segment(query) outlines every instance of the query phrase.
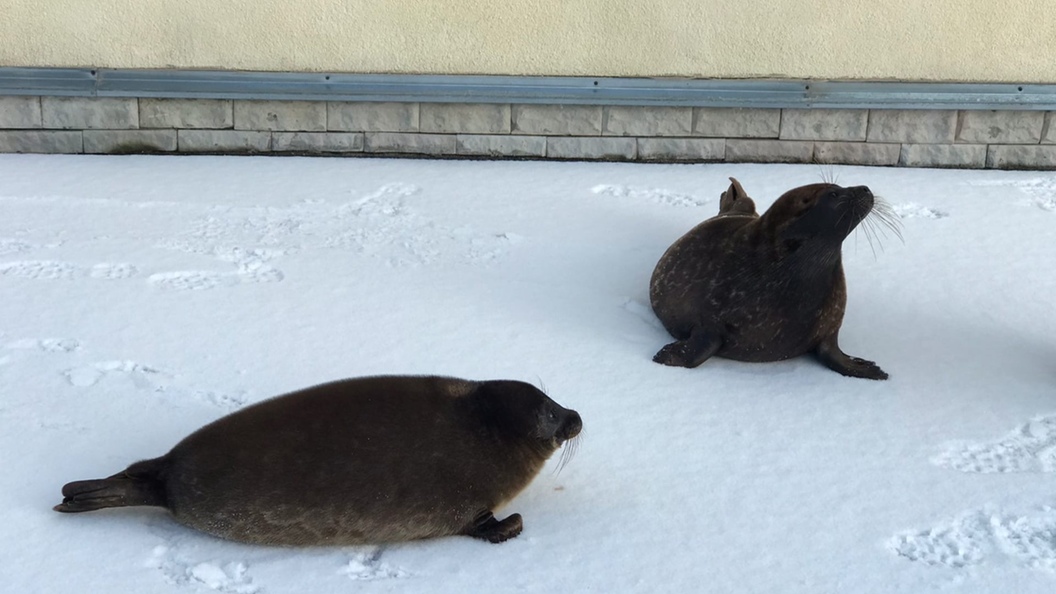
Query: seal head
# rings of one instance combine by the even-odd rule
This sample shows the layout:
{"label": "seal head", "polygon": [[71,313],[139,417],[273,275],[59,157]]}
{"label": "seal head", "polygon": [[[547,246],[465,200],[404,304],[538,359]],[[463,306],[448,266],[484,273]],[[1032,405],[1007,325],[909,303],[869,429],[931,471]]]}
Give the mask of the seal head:
{"label": "seal head", "polygon": [[784,194],[760,217],[753,203],[736,179],[721,197],[719,214],[693,228],[666,251],[656,266],[650,284],[651,307],[668,331],[678,340],[662,348],[653,359],[666,365],[695,367],[714,355],[738,360],[761,362],[782,360],[813,352],[822,363],[843,375],[884,380],[888,375],[872,362],[844,354],[837,343],[846,303],[846,290],[841,257],[842,242],[873,209],[875,198],[867,186],[844,188],[828,182],[797,187]]}

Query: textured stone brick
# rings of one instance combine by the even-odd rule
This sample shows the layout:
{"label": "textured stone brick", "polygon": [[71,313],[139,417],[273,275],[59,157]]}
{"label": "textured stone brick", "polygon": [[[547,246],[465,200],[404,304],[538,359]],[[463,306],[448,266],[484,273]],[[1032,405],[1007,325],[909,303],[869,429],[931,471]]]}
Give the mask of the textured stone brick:
{"label": "textured stone brick", "polygon": [[276,152],[332,153],[360,152],[364,151],[364,138],[362,133],[320,132],[272,132],[272,150]]}
{"label": "textured stone brick", "polygon": [[722,138],[777,138],[780,132],[781,114],[781,109],[731,108],[695,108],[694,113],[693,135]]}
{"label": "textured stone brick", "polygon": [[897,144],[853,142],[814,142],[814,161],[821,163],[836,164],[867,165],[896,165],[899,160],[901,146]]}
{"label": "textured stone brick", "polygon": [[653,138],[638,138],[638,157],[644,160],[685,161],[722,161],[725,157],[725,139]]}
{"label": "textured stone brick", "polygon": [[562,105],[513,105],[512,110],[512,132],[519,133],[549,135],[586,136],[600,136],[602,132],[602,106]]}
{"label": "textured stone brick", "polygon": [[1056,144],[1056,112],[1046,112],[1046,121],[1041,142],[1044,144]]}
{"label": "textured stone brick", "polygon": [[0,128],[16,128],[20,129],[33,128],[41,128],[42,122],[40,97],[32,96],[7,96],[0,98]]}
{"label": "textured stone brick", "polygon": [[177,147],[177,130],[125,130],[121,131],[107,130],[84,130],[83,135],[84,153],[117,153],[160,152],[175,151]]}
{"label": "textured stone brick", "polygon": [[166,99],[140,98],[139,103],[139,124],[141,128],[223,129],[233,128],[233,105],[231,100],[196,99]]}
{"label": "textured stone brick", "polygon": [[619,136],[687,136],[691,135],[693,113],[692,108],[684,107],[608,106],[604,108],[603,127],[603,134]]}
{"label": "textured stone brick", "polygon": [[327,106],[327,129],[333,131],[394,132],[416,132],[419,128],[419,103],[329,102]]}
{"label": "textured stone brick", "polygon": [[956,142],[975,143],[1038,143],[1041,138],[1045,113],[1040,111],[987,111],[966,110],[960,112]]}
{"label": "textured stone brick", "polygon": [[24,130],[12,131],[0,130],[0,153],[82,153],[82,131],[58,131]]}
{"label": "textured stone brick", "polygon": [[236,130],[316,131],[326,131],[327,114],[326,103],[316,101],[249,101],[235,100],[233,106],[234,126]]}
{"label": "textured stone brick", "polygon": [[365,151],[369,152],[432,155],[451,155],[456,154],[456,135],[442,134],[430,134],[371,132],[365,134]]}
{"label": "textured stone brick", "polygon": [[629,160],[635,159],[637,154],[637,143],[635,138],[572,137],[553,137],[547,137],[547,158],[572,159]]}
{"label": "textured stone brick", "polygon": [[138,127],[138,104],[136,99],[114,98],[51,97],[42,97],[41,102],[43,128],[76,129],[133,129]]}
{"label": "textured stone brick", "polygon": [[866,140],[868,117],[868,110],[842,109],[784,109],[782,112],[779,138],[783,140],[860,141]]}
{"label": "textured stone brick", "polygon": [[497,135],[457,135],[457,154],[493,156],[523,156],[544,157],[546,153],[546,138],[541,136]]}
{"label": "textured stone brick", "polygon": [[270,150],[271,142],[271,133],[263,131],[212,130],[178,130],[178,151],[184,152],[266,152]]}
{"label": "textured stone brick", "polygon": [[426,133],[502,134],[511,132],[511,106],[507,104],[464,104],[422,103],[419,108],[420,118],[420,131]]}
{"label": "textured stone brick", "polygon": [[1002,169],[1056,169],[1056,145],[989,145],[986,161],[986,167]]}
{"label": "textured stone brick", "polygon": [[901,150],[899,161],[899,165],[913,167],[962,168],[981,168],[985,166],[987,155],[987,149],[986,145],[922,144],[903,144]]}
{"label": "textured stone brick", "polygon": [[814,142],[804,141],[762,140],[726,139],[726,161],[733,162],[753,162],[770,163],[775,162],[806,163],[812,161],[814,146]]}
{"label": "textured stone brick", "polygon": [[957,121],[957,112],[952,110],[869,110],[869,116],[867,141],[875,142],[913,143],[917,144],[938,143],[954,143]]}

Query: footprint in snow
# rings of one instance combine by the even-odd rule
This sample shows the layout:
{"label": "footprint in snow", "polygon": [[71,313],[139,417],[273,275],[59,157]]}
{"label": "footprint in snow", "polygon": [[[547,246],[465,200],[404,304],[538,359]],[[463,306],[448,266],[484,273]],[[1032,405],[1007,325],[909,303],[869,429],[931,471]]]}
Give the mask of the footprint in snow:
{"label": "footprint in snow", "polygon": [[350,558],[348,563],[338,572],[354,580],[363,581],[369,581],[406,578],[412,575],[408,572],[398,567],[392,566],[379,560],[384,549],[379,547],[372,552],[355,554]]}
{"label": "footprint in snow", "polygon": [[979,443],[959,442],[948,444],[945,450],[930,460],[938,466],[974,473],[1045,472],[1056,472],[1056,416],[1037,417],[1015,429],[1005,437],[995,441]]}
{"label": "footprint in snow", "polygon": [[199,391],[194,393],[194,397],[199,401],[230,411],[236,410],[247,404],[248,399],[245,393],[233,394],[211,391]]}
{"label": "footprint in snow", "polygon": [[691,207],[702,206],[710,201],[706,198],[699,198],[693,195],[674,192],[664,189],[638,187],[632,186],[600,184],[590,189],[594,194],[610,196],[620,198],[630,198],[634,200],[644,200],[663,205],[685,207]]}
{"label": "footprint in snow", "polygon": [[85,366],[66,370],[63,375],[71,385],[78,387],[90,387],[95,385],[105,378],[109,377],[124,378],[130,380],[137,388],[157,392],[164,391],[166,381],[170,376],[162,371],[152,367],[126,360],[99,362]]}
{"label": "footprint in snow", "polygon": [[135,275],[137,270],[134,265],[126,263],[102,263],[94,265],[87,270],[74,264],[58,261],[17,261],[0,264],[0,275],[38,280],[68,280],[88,276],[94,279],[111,280],[118,280],[128,278]]}
{"label": "footprint in snow", "polygon": [[90,270],[88,275],[92,278],[106,280],[119,280],[129,278],[135,275],[138,271],[134,265],[126,263],[101,263],[94,265]]}
{"label": "footprint in snow", "polygon": [[949,216],[946,212],[928,207],[912,202],[900,203],[892,204],[892,208],[898,217],[904,219],[914,218],[937,219],[945,218]]}
{"label": "footprint in snow", "polygon": [[32,250],[37,246],[20,240],[9,238],[0,238],[0,256],[22,253]]}
{"label": "footprint in snow", "polygon": [[887,548],[905,559],[938,567],[959,568],[987,563],[1013,564],[1029,568],[1056,571],[1056,509],[1045,507],[1035,513],[1024,516],[998,513],[988,510],[969,511],[932,529],[905,532],[897,535],[888,541]]}
{"label": "footprint in snow", "polygon": [[1029,197],[1027,203],[1048,212],[1056,212],[1056,177],[1039,177],[1039,178],[1020,180],[989,180],[974,182],[973,185],[980,186],[1010,186],[1016,188]]}
{"label": "footprint in snow", "polygon": [[46,339],[24,339],[11,342],[4,345],[4,348],[13,350],[17,349],[21,350],[26,349],[38,350],[42,352],[59,353],[69,353],[74,352],[80,349],[81,344],[77,339],[63,338],[50,338]]}
{"label": "footprint in snow", "polygon": [[68,280],[84,275],[84,270],[77,266],[68,263],[56,261],[17,261],[0,264],[0,276],[6,276],[38,280]]}
{"label": "footprint in snow", "polygon": [[151,558],[146,561],[145,566],[160,570],[165,580],[179,586],[196,586],[200,589],[205,588],[220,592],[234,594],[255,594],[261,590],[260,586],[256,585],[248,573],[249,568],[246,563],[239,561],[224,562],[215,560],[198,562],[189,560],[183,557],[178,546],[170,545],[158,545],[153,549]]}

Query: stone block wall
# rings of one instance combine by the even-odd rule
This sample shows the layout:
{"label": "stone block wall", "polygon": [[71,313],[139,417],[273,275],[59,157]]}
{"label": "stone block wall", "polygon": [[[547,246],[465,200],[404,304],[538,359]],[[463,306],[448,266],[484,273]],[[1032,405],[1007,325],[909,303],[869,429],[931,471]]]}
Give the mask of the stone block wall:
{"label": "stone block wall", "polygon": [[0,152],[65,153],[134,153],[389,154],[446,157],[531,158],[632,161],[821,163],[927,167],[1056,169],[1056,112],[1009,110],[779,109],[570,105],[345,102],[0,96]]}

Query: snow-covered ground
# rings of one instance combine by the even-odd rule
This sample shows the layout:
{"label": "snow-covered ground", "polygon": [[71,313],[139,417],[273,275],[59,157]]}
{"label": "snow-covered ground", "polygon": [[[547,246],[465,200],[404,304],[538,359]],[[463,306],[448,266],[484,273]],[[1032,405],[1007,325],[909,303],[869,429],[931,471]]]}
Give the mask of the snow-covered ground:
{"label": "snow-covered ground", "polygon": [[[905,243],[889,236],[875,255],[860,231],[843,244],[850,299],[840,343],[848,353],[877,361],[892,377],[886,383],[845,378],[806,358],[769,365],[714,359],[691,371],[652,364],[651,355],[670,340],[648,307],[647,285],[654,263],[673,240],[718,210],[718,196],[734,175],[763,208],[790,187],[819,181],[825,172],[816,166],[684,165],[284,158],[0,155],[0,591],[7,592],[548,592],[885,593],[892,592],[1051,593],[1056,584],[1056,173],[833,168],[841,185],[867,184],[903,216]],[[556,401],[581,413],[586,427],[577,456],[557,475],[556,459],[506,511],[524,514],[525,533],[502,546],[460,537],[381,547],[294,550],[223,542],[178,526],[159,510],[134,508],[75,515],[53,513],[63,482],[109,475],[138,459],[157,456],[200,425],[263,398],[337,378],[384,373],[441,374],[475,378],[516,378],[543,385]]]}

